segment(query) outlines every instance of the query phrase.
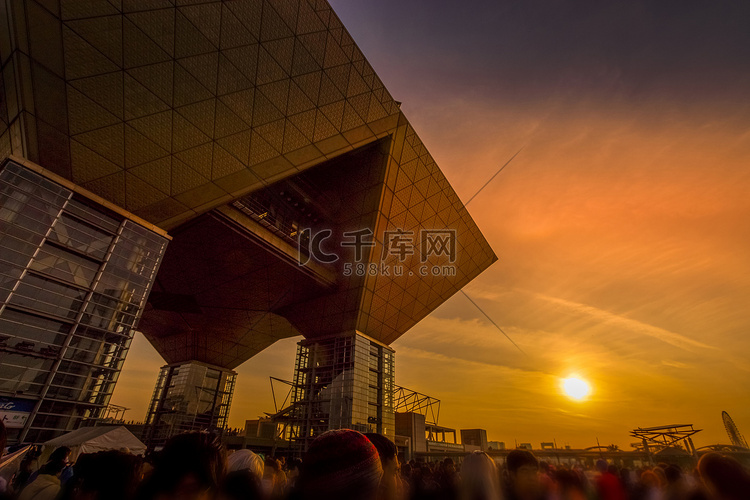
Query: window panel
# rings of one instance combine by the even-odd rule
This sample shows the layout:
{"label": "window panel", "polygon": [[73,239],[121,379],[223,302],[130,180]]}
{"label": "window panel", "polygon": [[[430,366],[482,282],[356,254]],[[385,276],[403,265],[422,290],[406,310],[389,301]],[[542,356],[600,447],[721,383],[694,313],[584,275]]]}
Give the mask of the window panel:
{"label": "window panel", "polygon": [[85,291],[58,283],[32,274],[26,274],[15,293],[11,296],[10,303],[69,319],[75,319],[83,303],[86,293]]}
{"label": "window panel", "polygon": [[114,233],[116,232],[120,225],[120,220],[116,217],[105,214],[100,210],[95,209],[74,198],[69,201],[65,208],[66,211],[96,226],[104,229],[109,232]]}
{"label": "window panel", "polygon": [[50,238],[66,246],[87,254],[99,260],[104,259],[108,248],[114,236],[99,229],[97,229],[74,218],[67,214],[63,214],[54,225]]}
{"label": "window panel", "polygon": [[55,360],[50,359],[34,358],[13,353],[3,352],[0,364],[0,391],[30,395],[36,395],[40,394],[49,372]]}
{"label": "window panel", "polygon": [[48,348],[53,346],[58,347],[63,345],[65,339],[71,328],[69,324],[59,322],[6,308],[3,312],[0,318],[0,347],[4,343],[9,346],[13,343],[13,339],[45,344]]}
{"label": "window panel", "polygon": [[47,244],[42,247],[30,266],[30,268],[47,275],[55,277],[75,285],[88,288],[93,281],[99,268],[99,264],[64,250],[52,245]]}

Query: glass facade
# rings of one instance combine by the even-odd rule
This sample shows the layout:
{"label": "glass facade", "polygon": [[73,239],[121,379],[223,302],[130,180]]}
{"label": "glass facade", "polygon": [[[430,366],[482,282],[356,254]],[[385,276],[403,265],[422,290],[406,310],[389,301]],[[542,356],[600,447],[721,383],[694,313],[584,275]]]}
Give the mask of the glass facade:
{"label": "glass facade", "polygon": [[168,242],[167,238],[16,162],[6,161],[0,172],[0,392],[5,410],[32,408],[10,428],[11,442],[42,442],[62,433],[78,428],[84,420],[99,418],[109,402],[140,316]]}
{"label": "glass facade", "polygon": [[149,446],[160,446],[170,437],[179,433],[193,431],[222,430],[226,428],[236,379],[236,372],[196,362],[190,362],[179,364],[162,366],[146,417],[146,434],[144,438]]}
{"label": "glass facade", "polygon": [[330,429],[348,428],[364,432],[377,432],[393,439],[395,435],[394,396],[394,384],[395,374],[394,351],[358,333],[353,333],[320,340],[305,340],[299,343],[292,396],[293,415],[290,427],[290,436],[297,438],[305,451],[311,441],[318,435]]}

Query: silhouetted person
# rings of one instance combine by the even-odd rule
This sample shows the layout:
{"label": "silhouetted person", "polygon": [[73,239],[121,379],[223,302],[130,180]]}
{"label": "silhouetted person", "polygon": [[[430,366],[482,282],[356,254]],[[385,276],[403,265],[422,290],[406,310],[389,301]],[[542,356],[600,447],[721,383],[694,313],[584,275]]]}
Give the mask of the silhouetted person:
{"label": "silhouetted person", "polygon": [[383,471],[377,450],[373,444],[361,433],[351,430],[342,429],[325,432],[312,442],[303,460],[302,470],[298,482],[298,491],[303,500],[376,500]]}
{"label": "silhouetted person", "polygon": [[262,500],[266,498],[263,493],[260,480],[255,474],[248,469],[243,469],[228,473],[222,485],[220,494],[219,496],[220,500]]}
{"label": "silhouetted person", "polygon": [[558,468],[553,475],[557,486],[559,500],[585,500],[587,497],[585,484],[582,476],[577,471],[568,469]]}
{"label": "silhouetted person", "polygon": [[179,434],[169,439],[161,452],[154,456],[154,470],[143,484],[138,496],[139,500],[212,500],[217,497],[219,486],[224,479],[226,467],[224,452],[219,439],[213,434],[198,432]]}
{"label": "silhouetted person", "polygon": [[506,458],[507,477],[506,496],[509,500],[537,500],[542,497],[542,488],[539,476],[539,463],[536,457],[528,450],[517,449],[510,451]]}
{"label": "silhouetted person", "polygon": [[261,483],[261,487],[266,498],[273,500],[279,500],[283,495],[286,481],[285,475],[282,470],[281,465],[275,458],[267,457],[264,466],[264,471]]}
{"label": "silhouetted person", "polygon": [[666,481],[666,485],[664,495],[665,500],[684,500],[688,492],[688,486],[683,475],[680,467],[676,465],[667,465],[664,470]]}
{"label": "silhouetted person", "polygon": [[292,459],[288,464],[287,479],[286,483],[285,490],[287,494],[295,490],[301,469],[302,465],[302,461],[298,459]]}
{"label": "silhouetted person", "polygon": [[73,473],[70,480],[64,485],[61,500],[133,500],[141,478],[141,459],[135,456],[118,451],[104,451],[96,453],[81,455],[73,467]]}
{"label": "silhouetted person", "polygon": [[13,476],[12,485],[13,491],[17,494],[30,482],[30,478],[34,470],[34,466],[38,458],[38,456],[32,450],[27,453],[22,460],[19,467],[19,471]]}
{"label": "silhouetted person", "polygon": [[61,485],[59,477],[64,468],[68,465],[67,461],[63,461],[56,457],[55,460],[50,460],[42,467],[34,480],[24,488],[19,497],[19,500],[52,500],[56,499],[61,489]]}
{"label": "silhouetted person", "polygon": [[459,500],[500,500],[501,496],[500,491],[499,476],[495,462],[488,454],[480,451],[475,451],[465,457],[461,466],[461,478],[458,496]]}
{"label": "silhouetted person", "polygon": [[412,470],[412,479],[410,484],[411,488],[411,498],[417,500],[439,500],[442,493],[438,484],[434,477],[430,464],[415,464]]}
{"label": "silhouetted person", "polygon": [[698,463],[698,470],[701,480],[712,500],[746,500],[750,494],[750,478],[747,472],[738,461],[732,458],[715,452],[709,452],[702,456]]}
{"label": "silhouetted person", "polygon": [[439,487],[439,498],[442,500],[455,500],[458,495],[458,472],[454,460],[450,457],[445,459],[437,465],[436,477],[435,478]]}
{"label": "silhouetted person", "polygon": [[[64,462],[66,467],[70,467],[70,461],[71,449],[66,446],[62,446],[55,449],[50,455],[47,460],[47,463],[54,462]],[[27,481],[26,484],[27,485],[34,481],[40,473],[41,468],[40,466],[39,470],[32,472]]]}
{"label": "silhouetted person", "polygon": [[667,464],[660,463],[660,464],[654,467],[652,471],[656,476],[658,478],[660,491],[665,490],[668,483],[666,476],[665,470],[667,466]]}
{"label": "silhouetted person", "polygon": [[397,500],[402,498],[403,489],[401,486],[400,473],[400,466],[397,454],[398,452],[396,445],[391,440],[384,436],[376,433],[366,433],[365,435],[377,449],[383,471],[383,475],[380,483],[378,500]]}
{"label": "silhouetted person", "polygon": [[245,449],[241,449],[236,451],[227,457],[227,469],[228,473],[240,471],[248,471],[254,475],[259,483],[263,477],[264,471],[264,461],[260,456],[249,450]]}
{"label": "silhouetted person", "polygon": [[596,462],[596,468],[601,474],[597,480],[596,485],[596,489],[600,500],[626,500],[625,492],[619,478],[619,472],[616,466],[607,464],[605,460],[601,459]]}
{"label": "silhouetted person", "polygon": [[627,496],[629,496],[632,491],[633,487],[631,474],[631,470],[625,467],[619,470],[619,477],[624,490],[625,490]]}
{"label": "silhouetted person", "polygon": [[639,479],[633,487],[630,498],[633,500],[648,500],[661,499],[661,485],[660,480],[656,473],[650,470],[644,470],[640,475]]}

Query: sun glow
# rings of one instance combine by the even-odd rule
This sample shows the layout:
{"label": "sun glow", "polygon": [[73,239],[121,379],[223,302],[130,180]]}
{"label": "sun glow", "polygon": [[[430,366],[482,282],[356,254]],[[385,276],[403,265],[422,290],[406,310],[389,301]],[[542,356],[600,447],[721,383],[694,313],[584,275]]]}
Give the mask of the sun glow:
{"label": "sun glow", "polygon": [[585,399],[590,394],[591,390],[590,385],[583,379],[573,376],[562,380],[562,387],[563,391],[569,398],[580,401]]}

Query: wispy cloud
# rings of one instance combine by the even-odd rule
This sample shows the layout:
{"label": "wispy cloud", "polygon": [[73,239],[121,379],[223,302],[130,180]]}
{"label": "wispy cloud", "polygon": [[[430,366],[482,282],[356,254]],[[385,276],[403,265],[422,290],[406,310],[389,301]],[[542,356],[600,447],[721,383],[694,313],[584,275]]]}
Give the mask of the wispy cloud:
{"label": "wispy cloud", "polygon": [[717,347],[695,340],[682,334],[671,331],[621,315],[585,304],[533,292],[526,292],[534,295],[534,296],[550,303],[593,318],[605,325],[616,326],[631,332],[655,338],[663,342],[694,353],[698,349],[718,350]]}

